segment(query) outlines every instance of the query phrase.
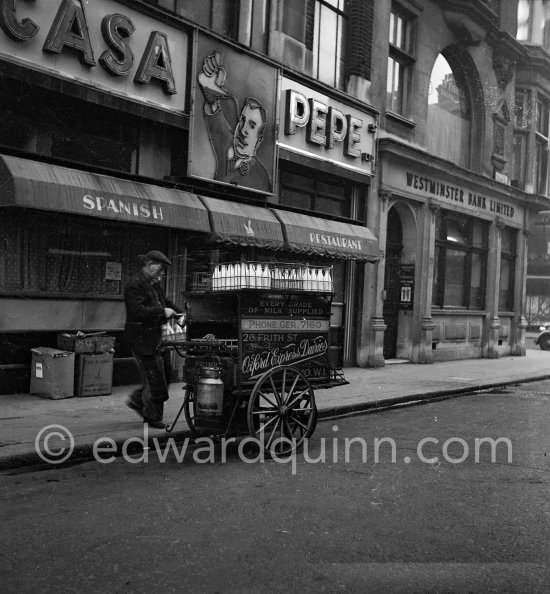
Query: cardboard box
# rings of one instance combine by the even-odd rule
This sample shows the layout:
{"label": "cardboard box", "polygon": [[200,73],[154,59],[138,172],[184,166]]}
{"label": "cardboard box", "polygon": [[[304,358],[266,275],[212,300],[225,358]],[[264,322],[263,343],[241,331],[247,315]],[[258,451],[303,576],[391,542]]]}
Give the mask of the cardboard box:
{"label": "cardboard box", "polygon": [[113,360],[113,354],[109,353],[101,354],[82,354],[77,356],[75,379],[75,392],[78,397],[105,395],[111,394],[112,390]]}
{"label": "cardboard box", "polygon": [[75,353],[46,347],[31,348],[32,358],[31,377],[29,393],[53,399],[60,399],[74,397],[74,381]]}
{"label": "cardboard box", "polygon": [[65,334],[58,334],[57,339],[57,347],[62,350],[75,352],[76,353],[94,353],[96,349],[96,336],[84,337],[79,337],[75,334],[63,333]]}

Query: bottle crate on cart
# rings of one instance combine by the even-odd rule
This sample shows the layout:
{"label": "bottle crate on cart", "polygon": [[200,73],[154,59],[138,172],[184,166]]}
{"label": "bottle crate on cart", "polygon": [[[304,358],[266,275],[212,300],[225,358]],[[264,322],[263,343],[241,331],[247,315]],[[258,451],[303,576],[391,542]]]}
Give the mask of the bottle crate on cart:
{"label": "bottle crate on cart", "polygon": [[62,399],[74,396],[74,381],[75,353],[47,347],[37,347],[31,349],[32,359],[30,388],[29,393],[53,399]]}
{"label": "bottle crate on cart", "polygon": [[192,288],[193,292],[218,291],[232,291],[242,289],[280,290],[287,290],[303,292],[332,292],[334,289],[333,266],[319,266],[306,263],[238,261],[216,264],[210,272],[194,272],[192,282]]}

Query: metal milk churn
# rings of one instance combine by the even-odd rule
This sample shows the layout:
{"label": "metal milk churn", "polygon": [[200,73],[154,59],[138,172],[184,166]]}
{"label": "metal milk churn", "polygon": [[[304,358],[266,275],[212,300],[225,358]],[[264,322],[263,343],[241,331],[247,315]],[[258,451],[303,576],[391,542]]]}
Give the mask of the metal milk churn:
{"label": "metal milk churn", "polygon": [[221,370],[215,367],[202,367],[198,378],[196,399],[197,407],[197,416],[210,417],[222,416],[223,412],[224,381],[221,378]]}

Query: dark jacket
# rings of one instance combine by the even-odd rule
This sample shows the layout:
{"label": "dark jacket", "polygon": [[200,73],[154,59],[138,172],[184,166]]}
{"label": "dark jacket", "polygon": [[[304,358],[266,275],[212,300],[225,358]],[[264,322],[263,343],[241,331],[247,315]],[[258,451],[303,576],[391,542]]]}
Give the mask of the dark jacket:
{"label": "dark jacket", "polygon": [[157,348],[161,340],[162,332],[162,326],[166,321],[164,308],[168,307],[177,311],[181,310],[173,302],[167,299],[160,283],[153,283],[142,274],[139,277],[127,283],[124,291],[126,310],[126,340],[133,353],[140,355],[153,355],[158,354]]}

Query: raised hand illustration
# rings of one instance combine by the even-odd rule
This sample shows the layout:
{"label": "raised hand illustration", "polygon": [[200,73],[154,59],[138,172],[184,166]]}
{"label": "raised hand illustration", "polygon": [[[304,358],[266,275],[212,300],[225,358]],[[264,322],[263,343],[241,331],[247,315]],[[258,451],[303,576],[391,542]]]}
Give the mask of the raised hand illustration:
{"label": "raised hand illustration", "polygon": [[222,56],[217,51],[203,59],[203,66],[202,70],[199,74],[197,80],[207,102],[210,106],[213,112],[217,111],[219,98],[227,98],[230,94],[224,87],[226,76],[226,72],[222,65]]}

